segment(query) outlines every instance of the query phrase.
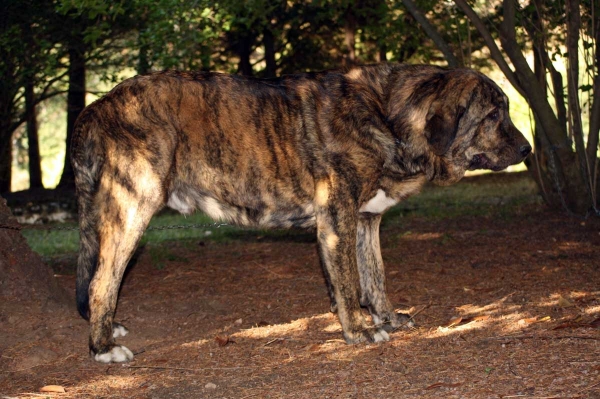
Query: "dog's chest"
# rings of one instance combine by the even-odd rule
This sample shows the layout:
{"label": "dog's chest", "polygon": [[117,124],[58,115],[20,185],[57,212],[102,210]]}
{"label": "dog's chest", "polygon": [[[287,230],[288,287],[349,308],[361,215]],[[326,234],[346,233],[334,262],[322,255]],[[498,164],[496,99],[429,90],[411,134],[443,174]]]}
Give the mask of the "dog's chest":
{"label": "dog's chest", "polygon": [[424,176],[419,176],[401,182],[388,180],[372,195],[370,199],[364,202],[358,210],[362,213],[366,213],[381,214],[391,207],[395,205],[402,200],[407,198],[412,195],[417,194],[425,182]]}
{"label": "dog's chest", "polygon": [[372,213],[377,214],[382,213],[391,207],[397,204],[399,202],[395,198],[389,197],[387,193],[383,189],[378,189],[374,197],[373,197],[362,205],[359,210],[362,213]]}

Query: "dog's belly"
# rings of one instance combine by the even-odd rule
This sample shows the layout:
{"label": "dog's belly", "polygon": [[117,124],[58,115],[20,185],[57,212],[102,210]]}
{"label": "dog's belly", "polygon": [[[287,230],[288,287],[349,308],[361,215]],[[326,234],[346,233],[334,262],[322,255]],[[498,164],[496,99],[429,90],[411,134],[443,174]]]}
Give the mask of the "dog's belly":
{"label": "dog's belly", "polygon": [[166,205],[184,214],[189,214],[199,209],[214,220],[219,220],[245,226],[250,226],[274,228],[307,228],[315,226],[315,219],[314,206],[312,202],[297,203],[283,198],[275,198],[271,196],[264,198],[245,201],[243,196],[233,196],[228,200],[216,196],[212,193],[203,194],[189,190],[178,190],[171,193]]}

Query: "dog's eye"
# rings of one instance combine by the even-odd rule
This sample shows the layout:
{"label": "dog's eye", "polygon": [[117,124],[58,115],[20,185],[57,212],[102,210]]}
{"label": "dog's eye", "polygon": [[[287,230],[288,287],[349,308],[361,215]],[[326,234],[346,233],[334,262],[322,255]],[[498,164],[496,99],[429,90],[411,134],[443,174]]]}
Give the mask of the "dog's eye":
{"label": "dog's eye", "polygon": [[497,121],[499,118],[499,111],[497,108],[496,110],[492,111],[488,116],[492,121]]}

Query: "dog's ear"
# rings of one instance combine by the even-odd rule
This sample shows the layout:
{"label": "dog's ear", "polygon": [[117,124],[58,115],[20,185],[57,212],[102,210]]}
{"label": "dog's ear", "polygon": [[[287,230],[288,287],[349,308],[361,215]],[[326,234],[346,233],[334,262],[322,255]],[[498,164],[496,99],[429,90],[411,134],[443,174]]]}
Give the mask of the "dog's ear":
{"label": "dog's ear", "polygon": [[454,107],[447,107],[441,102],[437,101],[432,104],[428,113],[426,125],[424,130],[425,136],[434,153],[439,156],[447,152],[456,137],[460,120],[466,110],[464,106],[458,105]]}

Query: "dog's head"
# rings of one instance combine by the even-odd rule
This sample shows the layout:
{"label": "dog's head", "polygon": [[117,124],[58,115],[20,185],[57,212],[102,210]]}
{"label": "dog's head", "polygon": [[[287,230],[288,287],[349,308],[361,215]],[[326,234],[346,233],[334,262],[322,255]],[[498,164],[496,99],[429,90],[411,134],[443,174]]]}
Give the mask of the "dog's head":
{"label": "dog's head", "polygon": [[531,151],[531,147],[520,131],[513,125],[508,112],[508,98],[492,80],[477,72],[465,69],[456,70],[438,70],[421,79],[415,86],[414,95],[421,111],[419,125],[423,135],[416,133],[420,141],[419,147],[425,152],[427,161],[424,166],[425,171],[430,180],[442,185],[454,183],[462,178],[466,170],[485,169],[498,171],[524,160]]}

